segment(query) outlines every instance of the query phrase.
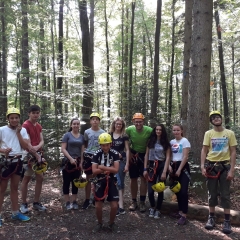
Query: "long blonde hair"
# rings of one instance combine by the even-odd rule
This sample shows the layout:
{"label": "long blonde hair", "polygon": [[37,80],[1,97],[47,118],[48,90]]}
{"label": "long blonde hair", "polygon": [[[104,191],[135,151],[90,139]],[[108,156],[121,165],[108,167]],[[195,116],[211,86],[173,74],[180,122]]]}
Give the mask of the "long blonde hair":
{"label": "long blonde hair", "polygon": [[125,131],[126,125],[125,120],[124,122],[123,118],[119,117],[115,117],[112,123],[111,122],[110,133],[116,132],[115,131],[115,125],[117,121],[121,121],[122,123],[121,136],[125,135]]}

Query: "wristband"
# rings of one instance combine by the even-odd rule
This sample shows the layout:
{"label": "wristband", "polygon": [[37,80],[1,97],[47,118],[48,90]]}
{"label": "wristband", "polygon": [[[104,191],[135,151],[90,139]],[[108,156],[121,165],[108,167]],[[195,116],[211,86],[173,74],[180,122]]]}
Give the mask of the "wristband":
{"label": "wristband", "polygon": [[144,168],[144,171],[147,171],[147,168]]}

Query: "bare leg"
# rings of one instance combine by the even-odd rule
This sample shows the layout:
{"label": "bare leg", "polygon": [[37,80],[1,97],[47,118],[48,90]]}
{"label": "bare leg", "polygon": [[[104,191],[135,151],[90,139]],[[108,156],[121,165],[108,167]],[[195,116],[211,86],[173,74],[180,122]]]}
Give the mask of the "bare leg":
{"label": "bare leg", "polygon": [[27,198],[28,188],[28,184],[31,179],[31,176],[24,176],[24,177],[21,184],[22,201],[22,203],[27,203]]}
{"label": "bare leg", "polygon": [[[102,224],[102,208],[103,202],[101,201],[96,201],[95,204],[96,214],[98,222],[98,223]],[[116,216],[116,213],[115,214]]]}
{"label": "bare leg", "polygon": [[36,174],[36,178],[35,193],[34,202],[39,202],[40,198],[40,196],[42,188],[43,178],[43,174]]}
{"label": "bare leg", "polygon": [[118,202],[117,201],[114,201],[110,202],[111,209],[110,212],[110,217],[109,224],[110,226],[113,222],[114,224],[114,222],[116,215],[118,207]]}
{"label": "bare leg", "polygon": [[18,187],[20,179],[20,176],[15,174],[13,174],[11,178],[10,188],[11,190],[10,197],[12,205],[12,211],[18,211],[19,207],[18,202]]}

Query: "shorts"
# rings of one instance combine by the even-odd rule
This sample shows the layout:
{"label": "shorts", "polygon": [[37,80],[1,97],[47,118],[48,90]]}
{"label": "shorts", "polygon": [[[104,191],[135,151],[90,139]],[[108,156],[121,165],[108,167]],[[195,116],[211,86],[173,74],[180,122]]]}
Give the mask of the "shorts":
{"label": "shorts", "polygon": [[225,209],[230,209],[230,188],[231,182],[230,180],[226,180],[228,172],[228,171],[230,168],[230,164],[225,165],[225,170],[221,163],[214,167],[215,174],[219,173],[217,172],[223,170],[223,171],[219,176],[218,178],[207,178],[208,198],[209,205],[210,207],[214,207],[218,205],[218,197],[220,193],[221,207]]}
{"label": "shorts", "polygon": [[[112,201],[119,201],[118,190],[116,186],[116,181],[113,176],[108,179],[109,182],[107,196],[107,201],[111,202]],[[103,179],[99,181],[95,184],[95,201],[104,201],[105,199],[105,198],[102,200],[97,200],[97,198],[101,198],[103,197],[105,192],[106,186],[107,181],[105,177],[104,179]]]}
{"label": "shorts", "polygon": [[[33,164],[36,162],[37,162],[37,160],[32,154],[28,153],[26,157],[24,158],[24,162],[23,166],[24,170],[24,176],[31,176],[35,173],[32,169]],[[26,161],[26,165],[25,163]]]}
{"label": "shorts", "polygon": [[84,172],[86,175],[92,175],[92,162],[93,154],[84,152],[83,155],[83,165],[82,163]]}
{"label": "shorts", "polygon": [[119,170],[117,174],[116,173],[117,182],[117,186],[118,190],[120,190],[124,189],[125,184],[124,183],[126,173],[124,171],[126,163],[125,161],[121,160],[120,159],[119,166]]}
{"label": "shorts", "polygon": [[[134,178],[143,177],[144,163],[144,161],[145,153],[138,153],[138,154],[137,158],[132,161],[132,159],[130,160],[129,171],[129,175],[131,179]],[[131,150],[132,155],[137,153],[133,150]]]}
{"label": "shorts", "polygon": [[23,167],[22,161],[17,162],[11,163],[10,163],[5,170],[4,169],[1,175],[1,178],[4,179],[8,179],[12,176],[11,175],[15,174],[21,176],[22,174],[23,169],[22,165]]}

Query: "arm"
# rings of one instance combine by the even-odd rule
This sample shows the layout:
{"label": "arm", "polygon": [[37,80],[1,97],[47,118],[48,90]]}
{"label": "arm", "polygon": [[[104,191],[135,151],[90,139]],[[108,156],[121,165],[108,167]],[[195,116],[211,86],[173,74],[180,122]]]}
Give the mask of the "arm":
{"label": "arm", "polygon": [[129,141],[126,140],[125,143],[126,159],[126,163],[124,172],[127,172],[129,170],[129,166],[130,152],[129,145]]}
{"label": "arm", "polygon": [[166,180],[166,174],[170,165],[171,155],[171,150],[169,147],[166,152],[166,159],[164,167],[161,178],[161,180]]}
{"label": "arm", "polygon": [[209,147],[205,145],[203,145],[201,152],[201,171],[203,176],[207,177],[206,172],[206,170],[204,166],[205,165],[205,161],[207,156],[208,150],[209,152]]}
{"label": "arm", "polygon": [[41,131],[40,136],[40,142],[37,146],[33,146],[33,148],[37,151],[41,148],[43,147],[44,143],[43,135]]}
{"label": "arm", "polygon": [[176,173],[176,177],[177,176],[179,177],[181,173],[181,171],[186,163],[188,159],[188,156],[190,148],[188,146],[187,148],[183,148],[183,157],[180,165]]}
{"label": "arm", "polygon": [[67,143],[63,142],[61,145],[61,151],[64,155],[64,156],[68,158],[71,163],[71,164],[76,165],[76,159],[74,159],[71,157],[66,149],[67,145]]}
{"label": "arm", "polygon": [[114,173],[114,174],[118,173],[119,169],[119,161],[114,161],[114,165],[110,167],[102,166],[104,165],[98,165],[98,169],[102,170],[103,172],[107,172]]}
{"label": "arm", "polygon": [[28,145],[30,141],[28,141],[30,140],[26,138],[26,139],[23,138],[21,134],[22,126],[19,124],[16,129],[16,134],[18,138],[21,148],[24,148],[22,149],[26,150],[28,149]]}
{"label": "arm", "polygon": [[234,170],[236,163],[236,146],[230,146],[230,163],[231,167],[229,171],[228,170],[227,180],[232,180],[234,176]]}
{"label": "arm", "polygon": [[83,143],[81,150],[81,158],[80,156],[81,159],[80,164],[81,170],[83,170],[82,166],[83,162],[83,153],[85,149],[85,147]]}
{"label": "arm", "polygon": [[149,149],[147,146],[145,155],[144,160],[144,169],[143,174],[146,179],[148,177],[147,166],[149,158]]}

